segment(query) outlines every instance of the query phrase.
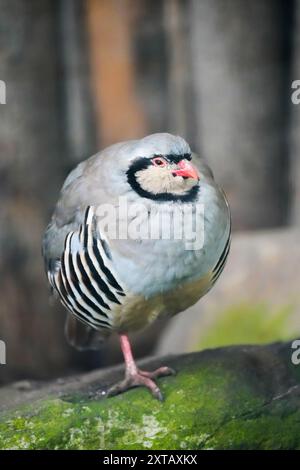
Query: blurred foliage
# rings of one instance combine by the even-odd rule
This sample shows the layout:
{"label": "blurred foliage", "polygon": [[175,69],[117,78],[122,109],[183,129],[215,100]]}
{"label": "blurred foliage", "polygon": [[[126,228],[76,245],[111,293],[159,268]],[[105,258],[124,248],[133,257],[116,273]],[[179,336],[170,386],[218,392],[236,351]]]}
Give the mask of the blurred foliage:
{"label": "blurred foliage", "polygon": [[294,312],[292,305],[281,306],[274,311],[271,307],[267,306],[262,303],[257,304],[240,304],[226,309],[207,329],[204,336],[200,340],[197,345],[198,349],[210,348],[238,344],[261,344],[274,341],[291,339],[294,335],[292,326],[291,317]]}

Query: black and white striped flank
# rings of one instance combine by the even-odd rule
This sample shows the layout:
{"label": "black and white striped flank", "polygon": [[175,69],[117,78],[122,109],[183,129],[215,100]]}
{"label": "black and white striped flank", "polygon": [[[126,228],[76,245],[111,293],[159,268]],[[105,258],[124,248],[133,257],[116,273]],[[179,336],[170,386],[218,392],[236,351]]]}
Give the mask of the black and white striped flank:
{"label": "black and white striped flank", "polygon": [[231,236],[231,225],[230,227],[229,234],[224,248],[218,261],[214,268],[213,268],[211,281],[212,285],[215,283],[221,274],[225,266],[228,256],[230,250]]}
{"label": "black and white striped flank", "polygon": [[94,328],[112,328],[112,313],[114,306],[121,303],[125,295],[124,288],[117,277],[112,264],[112,260],[107,241],[97,230],[94,208],[90,205],[86,211],[83,223],[78,231],[72,231],[67,235],[63,253],[55,271],[48,272],[48,277],[51,284],[58,293],[63,305],[79,319]]}

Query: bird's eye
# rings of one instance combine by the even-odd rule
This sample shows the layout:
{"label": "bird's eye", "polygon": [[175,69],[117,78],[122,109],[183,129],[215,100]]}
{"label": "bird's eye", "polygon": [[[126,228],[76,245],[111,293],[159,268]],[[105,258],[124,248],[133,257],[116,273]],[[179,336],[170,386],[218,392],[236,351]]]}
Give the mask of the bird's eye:
{"label": "bird's eye", "polygon": [[162,167],[166,165],[167,164],[166,160],[162,157],[155,157],[151,160],[154,166],[158,166]]}

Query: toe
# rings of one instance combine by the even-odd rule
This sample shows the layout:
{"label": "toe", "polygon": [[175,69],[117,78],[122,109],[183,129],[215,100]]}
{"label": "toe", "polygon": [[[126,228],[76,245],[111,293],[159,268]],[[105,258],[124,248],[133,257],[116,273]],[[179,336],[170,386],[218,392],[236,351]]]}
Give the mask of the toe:
{"label": "toe", "polygon": [[140,370],[139,373],[145,377],[151,378],[155,379],[156,378],[173,375],[176,375],[176,371],[174,369],[164,366],[165,367],[161,367],[152,372],[151,372]]}
{"label": "toe", "polygon": [[158,377],[163,376],[176,375],[176,371],[169,367],[165,366],[160,368],[156,371]]}
{"label": "toe", "polygon": [[163,396],[157,384],[152,380],[151,379],[141,375],[139,375],[139,385],[144,386],[149,389],[149,390],[154,398],[158,399],[159,401],[163,401]]}
{"label": "toe", "polygon": [[126,379],[114,385],[107,390],[107,397],[112,397],[124,392],[132,387],[132,385],[130,385]]}

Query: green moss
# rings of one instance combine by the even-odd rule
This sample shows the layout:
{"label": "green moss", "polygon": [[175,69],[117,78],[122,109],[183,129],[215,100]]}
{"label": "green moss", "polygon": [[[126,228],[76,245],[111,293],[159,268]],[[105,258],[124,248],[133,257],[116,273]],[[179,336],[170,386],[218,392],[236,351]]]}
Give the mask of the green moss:
{"label": "green moss", "polygon": [[205,332],[205,336],[201,337],[196,345],[196,349],[202,349],[229,345],[238,344],[260,344],[289,339],[293,337],[293,333],[290,320],[294,310],[291,305],[283,306],[274,310],[263,304],[238,304],[227,309],[220,315],[216,319]]}
{"label": "green moss", "polygon": [[[199,437],[195,417],[205,405],[201,419],[207,423],[206,429],[212,432],[223,409],[223,398],[220,394],[221,388],[216,388],[214,383],[218,371],[203,370],[200,378],[194,373],[187,374],[187,370],[174,378],[169,378],[160,382],[163,393],[169,398],[162,404],[152,398],[145,389],[137,389],[120,396],[106,400],[89,400],[83,397],[72,397],[72,402],[61,400],[49,400],[40,402],[17,413],[14,417],[7,418],[0,424],[0,448],[24,448],[37,449],[46,447],[53,449],[94,449],[179,448],[197,448],[203,436],[203,432]],[[190,412],[186,410],[187,397],[190,405]],[[192,372],[193,367],[188,368]]]}
{"label": "green moss", "polygon": [[[200,353],[201,360],[195,360],[195,355],[184,356],[177,376],[160,380],[160,385],[166,399],[161,403],[153,399],[146,389],[134,389],[125,394],[109,399],[90,399],[85,394],[58,399],[50,397],[4,415],[0,418],[0,449],[163,449],[256,448],[260,449],[279,448],[300,448],[300,416],[299,397],[294,398],[287,393],[288,400],[272,397],[272,391],[269,386],[270,378],[264,379],[264,370],[257,366],[257,360],[251,359],[248,366],[244,357],[239,361],[234,350],[230,354],[225,350],[221,350],[217,355],[212,351]],[[269,364],[268,351],[263,358]],[[295,378],[292,368],[290,374]]]}

